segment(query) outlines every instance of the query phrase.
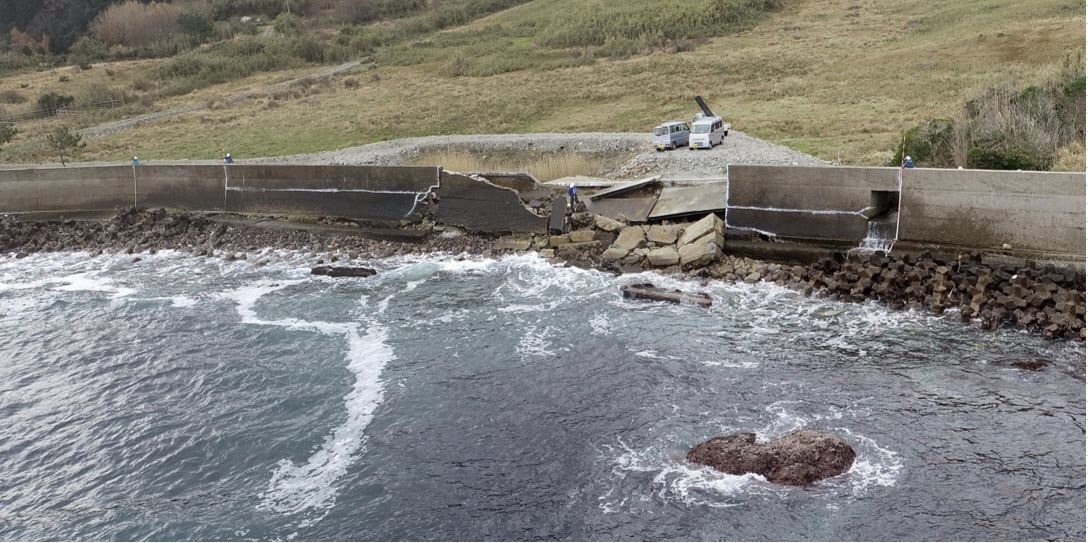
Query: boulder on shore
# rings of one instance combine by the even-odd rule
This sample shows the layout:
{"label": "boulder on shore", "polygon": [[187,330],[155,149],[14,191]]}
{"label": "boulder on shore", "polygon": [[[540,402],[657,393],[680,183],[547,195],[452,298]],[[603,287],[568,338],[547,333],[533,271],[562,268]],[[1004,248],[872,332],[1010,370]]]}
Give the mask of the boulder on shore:
{"label": "boulder on shore", "polygon": [[846,441],[835,435],[813,430],[801,430],[763,444],[757,444],[755,434],[746,432],[713,438],[694,447],[687,454],[687,459],[692,462],[710,466],[720,471],[735,475],[754,473],[764,476],[771,483],[801,486],[844,473],[852,467],[856,454]]}
{"label": "boulder on shore", "polygon": [[369,268],[361,267],[327,266],[318,266],[311,268],[311,275],[321,275],[333,277],[368,277],[376,274],[375,270]]}

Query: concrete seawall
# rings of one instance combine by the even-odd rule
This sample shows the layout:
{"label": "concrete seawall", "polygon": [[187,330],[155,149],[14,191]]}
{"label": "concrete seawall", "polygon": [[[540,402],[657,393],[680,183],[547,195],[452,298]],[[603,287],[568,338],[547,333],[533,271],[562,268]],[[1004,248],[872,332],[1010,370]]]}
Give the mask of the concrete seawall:
{"label": "concrete seawall", "polygon": [[1050,253],[1085,255],[1085,174],[1072,173],[1021,172],[915,169],[904,172],[900,224],[900,240],[908,241],[990,248],[1007,243],[1015,248]]}
{"label": "concrete seawall", "polygon": [[[707,206],[724,210],[729,228],[753,230],[778,237],[855,245],[865,236],[868,222],[876,216],[895,217],[900,242],[982,249],[999,249],[1006,243],[1018,251],[1072,258],[1085,256],[1085,174],[1072,173],[1022,172],[879,168],[757,166],[729,166],[724,202]],[[200,211],[332,216],[369,220],[419,221],[429,212],[444,223],[488,233],[544,233],[547,219],[529,211],[512,188],[475,177],[445,172],[439,167],[260,165],[166,165],[112,166],[0,170],[0,213],[109,211],[119,206],[162,207]]]}
{"label": "concrete seawall", "polygon": [[881,213],[896,219],[899,241],[980,249],[1000,249],[1006,244],[1018,251],[1070,257],[1085,257],[1085,174],[1076,173],[925,169],[816,167],[729,166],[726,221],[730,228],[750,229],[778,237],[830,241],[856,244],[865,236],[868,220]]}
{"label": "concrete seawall", "polygon": [[197,211],[332,216],[375,221],[418,221],[439,196],[449,201],[437,210],[445,223],[483,232],[544,232],[545,220],[521,205],[516,191],[483,180],[442,171],[439,167],[259,165],[144,165],[135,167],[125,166],[50,168],[19,170],[0,170],[0,213],[51,212],[60,213],[109,211],[119,206],[160,207]]}

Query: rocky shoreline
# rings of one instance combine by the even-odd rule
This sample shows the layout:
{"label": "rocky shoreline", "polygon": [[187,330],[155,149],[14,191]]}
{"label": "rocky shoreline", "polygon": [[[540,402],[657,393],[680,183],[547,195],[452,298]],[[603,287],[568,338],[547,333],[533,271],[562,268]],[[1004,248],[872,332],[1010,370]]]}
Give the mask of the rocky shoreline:
{"label": "rocky shoreline", "polygon": [[34,252],[87,251],[92,254],[117,253],[138,254],[170,249],[230,260],[254,258],[261,249],[271,247],[309,253],[316,265],[370,258],[439,252],[465,253],[487,257],[532,250],[558,263],[622,273],[657,269],[665,273],[732,282],[770,282],[811,295],[852,302],[877,301],[893,309],[915,309],[941,314],[955,309],[964,323],[977,323],[984,329],[1011,327],[1033,331],[1049,339],[1085,340],[1085,272],[1054,266],[1015,266],[986,262],[983,256],[974,252],[950,261],[925,253],[916,257],[873,254],[836,254],[805,266],[761,261],[723,253],[726,238],[719,220],[710,216],[689,225],[634,226],[584,213],[574,218],[575,231],[559,236],[494,237],[471,234],[456,228],[432,223],[399,226],[412,240],[376,239],[353,221],[323,220],[312,228],[267,228],[257,219],[224,217],[205,214],[124,208],[105,221],[23,222],[12,216],[0,216],[0,257],[23,257]]}

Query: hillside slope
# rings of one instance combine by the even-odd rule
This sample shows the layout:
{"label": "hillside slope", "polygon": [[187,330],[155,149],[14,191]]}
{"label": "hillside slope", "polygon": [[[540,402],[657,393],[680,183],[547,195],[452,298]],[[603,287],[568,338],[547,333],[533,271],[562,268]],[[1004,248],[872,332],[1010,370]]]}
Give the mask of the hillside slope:
{"label": "hillside slope", "polygon": [[[455,28],[384,46],[367,55],[360,71],[291,92],[230,104],[215,103],[217,97],[288,77],[265,74],[204,89],[154,105],[158,108],[187,103],[210,104],[213,109],[190,113],[89,141],[86,158],[122,160],[135,154],[151,158],[210,158],[229,150],[237,156],[270,156],[333,149],[396,137],[450,134],[550,131],[647,132],[662,119],[689,118],[696,109],[691,97],[699,93],[740,130],[829,160],[852,164],[886,164],[905,130],[922,120],[956,114],[968,98],[985,86],[1009,80],[1032,82],[1049,76],[1069,53],[1083,55],[1085,14],[1082,2],[1067,0],[996,1],[797,0],[784,2],[782,8],[737,22],[721,37],[706,38],[699,25],[684,26],[693,13],[662,17],[669,10],[683,10],[685,2],[534,0]],[[33,125],[0,155],[8,162],[42,157]],[[31,74],[0,79],[3,89],[20,82],[56,79],[63,69],[49,75]]]}

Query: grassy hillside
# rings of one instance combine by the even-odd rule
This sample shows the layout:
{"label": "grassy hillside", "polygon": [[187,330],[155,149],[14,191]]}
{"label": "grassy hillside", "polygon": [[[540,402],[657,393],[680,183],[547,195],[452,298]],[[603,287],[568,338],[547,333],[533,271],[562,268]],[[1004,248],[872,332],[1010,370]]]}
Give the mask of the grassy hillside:
{"label": "grassy hillside", "polygon": [[[679,1],[533,0],[493,13],[484,9],[459,18],[468,24],[446,27],[420,15],[326,32],[330,42],[366,60],[360,69],[322,83],[228,106],[217,100],[224,95],[317,69],[309,59],[273,65],[288,70],[266,73],[255,68],[245,79],[200,81],[186,88],[169,76],[171,64],[202,62],[214,55],[232,59],[238,44],[208,46],[188,54],[199,60],[168,59],[121,63],[80,71],[68,67],[0,78],[0,91],[11,89],[31,97],[56,89],[114,90],[133,98],[132,111],[187,103],[210,104],[212,108],[89,141],[83,158],[122,160],[135,154],[144,159],[214,158],[229,150],[239,157],[286,154],[336,148],[396,137],[435,134],[553,131],[648,131],[661,120],[689,117],[697,110],[690,97],[700,94],[739,130],[833,160],[851,164],[883,164],[892,159],[905,130],[925,120],[956,115],[970,97],[989,86],[1014,81],[1029,85],[1053,75],[1069,53],[1084,55],[1084,3],[1073,0],[981,0],[900,2],[895,0]],[[86,126],[121,113],[111,110],[73,119],[53,119],[17,125],[22,132],[0,152],[0,161],[41,160],[43,132],[58,124]]]}

